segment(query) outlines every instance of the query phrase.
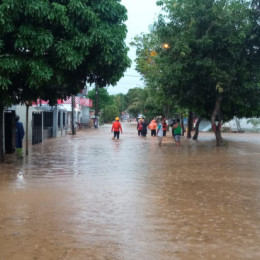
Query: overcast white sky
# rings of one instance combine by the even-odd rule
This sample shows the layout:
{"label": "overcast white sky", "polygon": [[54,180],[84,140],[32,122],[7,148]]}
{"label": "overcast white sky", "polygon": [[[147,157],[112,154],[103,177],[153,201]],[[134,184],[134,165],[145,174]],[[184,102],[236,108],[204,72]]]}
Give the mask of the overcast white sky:
{"label": "overcast white sky", "polygon": [[[140,34],[143,32],[149,32],[148,27],[153,23],[160,11],[160,8],[156,6],[156,0],[122,0],[122,4],[127,8],[128,12],[128,19],[126,23],[128,29],[128,33],[126,41],[127,44],[130,48],[129,44],[135,36]],[[139,87],[144,87],[143,81],[140,80],[140,75],[135,70],[135,65],[134,61],[135,57],[135,48],[131,47],[128,55],[132,59],[132,64],[131,68],[126,71],[124,78],[121,79],[115,87],[110,86],[108,89],[109,94],[116,94],[121,93],[126,94],[130,88]]]}

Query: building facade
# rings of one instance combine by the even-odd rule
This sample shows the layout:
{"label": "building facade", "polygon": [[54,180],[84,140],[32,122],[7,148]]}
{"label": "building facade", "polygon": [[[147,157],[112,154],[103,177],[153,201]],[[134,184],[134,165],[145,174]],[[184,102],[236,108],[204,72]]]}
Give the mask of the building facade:
{"label": "building facade", "polygon": [[40,143],[49,138],[54,138],[65,135],[70,131],[72,124],[72,109],[74,112],[74,126],[77,127],[78,123],[87,124],[90,122],[89,110],[92,105],[92,100],[81,97],[75,97],[75,108],[73,109],[71,103],[72,99],[70,97],[66,100],[58,100],[56,106],[49,106],[48,101],[38,100],[31,105],[33,106],[28,106],[28,129],[26,124],[27,106],[25,105],[17,105],[5,109],[4,114],[4,133],[5,153],[13,153],[15,150],[15,116],[18,115],[24,127],[24,130],[28,132],[28,142],[32,144]]}

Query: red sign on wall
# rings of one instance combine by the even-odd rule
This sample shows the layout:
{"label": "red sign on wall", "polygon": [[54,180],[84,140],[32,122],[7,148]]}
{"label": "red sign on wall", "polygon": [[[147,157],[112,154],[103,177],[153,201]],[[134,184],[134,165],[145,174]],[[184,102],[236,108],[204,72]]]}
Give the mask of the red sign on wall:
{"label": "red sign on wall", "polygon": [[[82,105],[80,106],[92,107],[93,105],[93,101],[91,99],[87,98],[79,97],[75,97],[75,104]],[[57,104],[61,105],[62,104],[71,104],[71,97],[67,97],[69,98],[65,100],[59,99],[57,100]],[[49,102],[47,101],[43,101],[45,100],[38,99],[37,102],[33,102],[33,106],[39,106],[40,104],[43,105],[48,105]]]}

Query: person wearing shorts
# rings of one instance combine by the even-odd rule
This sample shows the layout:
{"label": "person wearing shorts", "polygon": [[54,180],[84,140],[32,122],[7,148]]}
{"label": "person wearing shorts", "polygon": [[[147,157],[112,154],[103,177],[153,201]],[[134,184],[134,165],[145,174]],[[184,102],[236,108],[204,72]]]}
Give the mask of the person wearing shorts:
{"label": "person wearing shorts", "polygon": [[176,124],[175,124],[172,126],[174,134],[174,138],[175,140],[176,146],[180,146],[182,144],[180,143],[181,137],[181,133],[182,129],[180,123],[180,119],[175,120],[177,121]]}

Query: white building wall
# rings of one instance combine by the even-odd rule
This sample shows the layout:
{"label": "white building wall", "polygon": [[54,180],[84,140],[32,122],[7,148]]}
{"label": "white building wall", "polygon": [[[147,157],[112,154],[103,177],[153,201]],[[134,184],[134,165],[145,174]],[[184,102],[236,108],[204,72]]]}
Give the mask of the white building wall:
{"label": "white building wall", "polygon": [[[24,130],[26,130],[26,105],[17,105],[15,106],[16,116],[17,114],[20,118],[20,122],[22,122],[24,127]],[[32,141],[32,112],[35,111],[40,111],[35,108],[35,107],[30,106],[29,108],[28,119],[28,136],[29,142]]]}
{"label": "white building wall", "polygon": [[80,123],[88,123],[90,122],[89,107],[83,106],[82,107],[82,111],[80,121]]}

